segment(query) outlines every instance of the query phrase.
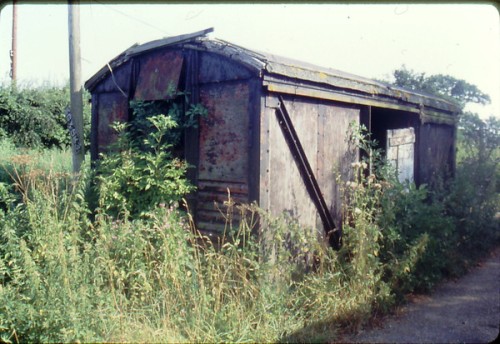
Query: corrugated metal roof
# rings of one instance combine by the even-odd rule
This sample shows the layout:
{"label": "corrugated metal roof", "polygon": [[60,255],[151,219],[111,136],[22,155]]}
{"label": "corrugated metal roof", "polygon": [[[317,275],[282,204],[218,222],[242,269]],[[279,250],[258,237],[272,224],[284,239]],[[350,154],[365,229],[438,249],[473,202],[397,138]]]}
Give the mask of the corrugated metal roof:
{"label": "corrugated metal roof", "polygon": [[297,84],[313,86],[322,90],[317,94],[323,94],[328,91],[335,92],[354,93],[363,97],[376,99],[377,103],[395,101],[405,103],[413,109],[417,109],[422,106],[429,107],[434,111],[445,112],[451,115],[457,114],[460,110],[455,104],[435,96],[409,90],[334,69],[322,67],[275,55],[244,48],[232,43],[217,39],[210,39],[205,36],[214,29],[209,29],[184,35],[169,37],[139,45],[134,45],[112,60],[85,83],[85,87],[91,90],[114,69],[125,63],[135,56],[160,48],[179,45],[183,47],[213,52],[224,56],[245,65],[270,83],[277,82],[283,82],[289,85]]}

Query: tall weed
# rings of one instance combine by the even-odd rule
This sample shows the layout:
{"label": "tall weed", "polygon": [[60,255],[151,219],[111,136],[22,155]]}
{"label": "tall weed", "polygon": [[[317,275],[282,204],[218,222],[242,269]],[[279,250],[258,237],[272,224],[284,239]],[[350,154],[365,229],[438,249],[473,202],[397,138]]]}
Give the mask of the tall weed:
{"label": "tall weed", "polygon": [[[375,312],[386,311],[407,293],[429,289],[442,277],[458,272],[452,268],[472,258],[498,241],[498,222],[491,217],[498,209],[494,199],[499,195],[485,186],[486,193],[476,193],[477,187],[452,184],[445,195],[411,184],[400,184],[367,139],[358,133],[357,140],[366,151],[367,160],[353,164],[354,178],[343,185],[344,202],[343,217],[344,245],[339,252],[327,249],[311,229],[303,228],[287,215],[274,217],[253,205],[236,206],[229,198],[226,232],[215,242],[200,233],[178,203],[155,198],[138,217],[103,206],[96,209],[88,204],[87,194],[92,190],[91,173],[87,164],[77,184],[71,174],[51,168],[36,167],[37,153],[30,150],[29,158],[21,159],[16,148],[6,147],[13,154],[3,160],[8,172],[0,184],[0,337],[2,341],[30,341],[193,342],[198,341],[217,342],[334,341],[340,330],[359,328]],[[100,193],[100,205],[113,204],[108,193]],[[458,166],[457,181],[471,183]],[[243,218],[237,227],[230,221],[232,214]],[[463,167],[476,168],[472,161]]]}

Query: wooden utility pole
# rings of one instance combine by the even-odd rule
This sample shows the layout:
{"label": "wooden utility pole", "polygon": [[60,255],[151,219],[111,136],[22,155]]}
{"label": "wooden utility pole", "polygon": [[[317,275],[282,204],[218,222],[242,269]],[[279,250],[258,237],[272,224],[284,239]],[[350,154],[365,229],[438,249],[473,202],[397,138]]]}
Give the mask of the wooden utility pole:
{"label": "wooden utility pole", "polygon": [[17,79],[17,7],[16,0],[13,0],[13,6],[12,29],[12,45],[10,53],[11,63],[11,67],[10,76],[13,84],[15,84]]}
{"label": "wooden utility pole", "polygon": [[70,130],[72,140],[73,160],[73,173],[79,173],[84,157],[83,119],[83,104],[82,93],[81,70],[80,37],[80,20],[79,1],[68,0],[68,29],[69,37],[70,81],[71,111],[67,114],[68,126]]}

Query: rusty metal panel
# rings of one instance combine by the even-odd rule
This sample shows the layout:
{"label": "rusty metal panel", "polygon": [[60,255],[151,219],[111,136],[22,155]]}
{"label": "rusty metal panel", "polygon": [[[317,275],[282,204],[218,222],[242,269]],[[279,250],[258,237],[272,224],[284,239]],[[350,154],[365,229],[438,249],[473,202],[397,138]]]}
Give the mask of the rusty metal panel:
{"label": "rusty metal panel", "polygon": [[222,215],[226,210],[224,202],[228,200],[228,192],[235,203],[248,203],[248,182],[249,126],[249,99],[250,95],[248,82],[239,83],[209,84],[200,87],[200,102],[208,109],[208,117],[200,120],[199,135],[199,158],[198,181],[197,223],[199,228],[206,231],[220,231],[224,229],[225,219]]}
{"label": "rusty metal panel", "polygon": [[248,162],[249,124],[248,112],[249,100],[249,88],[247,83],[203,85],[200,89],[200,101],[208,109],[208,117],[200,120],[200,154],[199,179],[226,181],[247,182]]}
{"label": "rusty metal panel", "polygon": [[241,217],[237,210],[229,212],[227,202],[230,196],[231,200],[236,204],[248,203],[248,186],[244,183],[235,183],[205,180],[199,180],[197,195],[198,199],[197,208],[197,215],[196,217],[198,228],[210,232],[220,232],[232,221],[234,225],[238,223]]}
{"label": "rusty metal panel", "polygon": [[124,97],[121,93],[104,93],[98,95],[97,110],[97,138],[98,152],[103,152],[107,150],[109,145],[115,141],[117,136],[115,131],[110,126],[114,121],[123,122],[128,121],[128,114],[129,110],[128,105],[128,99]]}
{"label": "rusty metal panel", "polygon": [[177,51],[162,51],[148,54],[141,58],[140,63],[140,69],[135,92],[134,99],[139,100],[159,100],[166,99],[171,96],[173,92],[177,91],[183,63],[183,57],[181,52]]}
{"label": "rusty metal panel", "polygon": [[227,81],[241,79],[247,79],[251,77],[249,70],[236,62],[229,59],[223,56],[210,53],[202,53],[200,59],[199,82],[202,83]]}
{"label": "rusty metal panel", "polygon": [[112,68],[109,64],[105,67],[108,69],[109,75],[98,84],[93,92],[93,93],[116,92],[123,92],[128,96],[130,85],[131,72],[132,68],[132,63],[129,61],[128,63],[118,66],[120,67]]}

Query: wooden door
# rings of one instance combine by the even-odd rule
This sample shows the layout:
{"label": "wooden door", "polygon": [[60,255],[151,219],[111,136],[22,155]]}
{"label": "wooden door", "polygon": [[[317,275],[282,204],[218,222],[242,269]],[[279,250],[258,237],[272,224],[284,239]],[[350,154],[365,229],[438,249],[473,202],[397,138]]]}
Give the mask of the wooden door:
{"label": "wooden door", "polygon": [[387,144],[386,148],[387,152],[387,161],[396,169],[399,182],[403,182],[407,180],[414,181],[414,151],[415,135],[414,128],[407,128],[403,129],[387,130]]}

